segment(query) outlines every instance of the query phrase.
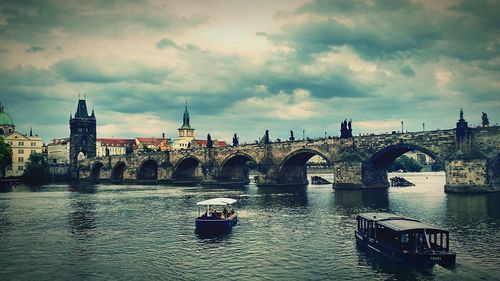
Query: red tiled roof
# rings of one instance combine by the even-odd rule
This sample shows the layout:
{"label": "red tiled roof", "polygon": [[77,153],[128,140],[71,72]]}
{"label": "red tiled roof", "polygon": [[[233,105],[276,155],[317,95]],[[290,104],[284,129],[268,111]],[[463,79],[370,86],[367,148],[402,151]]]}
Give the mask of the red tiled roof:
{"label": "red tiled roof", "polygon": [[168,139],[164,138],[150,138],[138,137],[136,138],[140,143],[145,144],[146,144],[158,146],[160,145],[162,141],[167,140],[168,142]]}

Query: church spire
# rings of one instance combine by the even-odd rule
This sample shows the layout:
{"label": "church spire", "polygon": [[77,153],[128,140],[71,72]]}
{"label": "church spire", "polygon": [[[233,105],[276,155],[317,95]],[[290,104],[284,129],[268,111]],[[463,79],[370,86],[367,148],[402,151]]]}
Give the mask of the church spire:
{"label": "church spire", "polygon": [[190,118],[187,106],[187,101],[186,101],[184,114],[183,117],[183,124],[181,128],[186,128],[190,129],[191,128],[190,123]]}

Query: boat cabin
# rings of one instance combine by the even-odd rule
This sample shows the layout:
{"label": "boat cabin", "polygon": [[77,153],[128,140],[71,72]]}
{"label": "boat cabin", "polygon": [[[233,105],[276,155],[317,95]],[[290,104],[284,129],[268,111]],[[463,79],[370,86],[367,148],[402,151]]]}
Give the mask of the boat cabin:
{"label": "boat cabin", "polygon": [[456,254],[449,251],[449,232],[436,226],[413,219],[387,213],[365,213],[357,215],[357,227],[355,234],[357,243],[382,255],[404,263],[421,266],[432,266],[436,264],[447,267],[455,265],[456,258]]}
{"label": "boat cabin", "polygon": [[441,228],[412,219],[390,214],[382,213],[367,213],[361,214],[357,217],[357,228],[359,233],[367,237],[392,246],[406,252],[423,252],[428,250],[445,251],[449,251],[449,232]]}

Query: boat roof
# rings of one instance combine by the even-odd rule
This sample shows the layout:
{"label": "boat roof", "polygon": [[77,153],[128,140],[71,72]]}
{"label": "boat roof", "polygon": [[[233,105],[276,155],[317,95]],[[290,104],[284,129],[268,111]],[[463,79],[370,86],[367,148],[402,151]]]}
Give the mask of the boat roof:
{"label": "boat roof", "polygon": [[197,201],[197,205],[216,205],[223,206],[232,204],[236,202],[237,201],[236,199],[228,198],[215,198],[206,200],[198,202]]}
{"label": "boat roof", "polygon": [[372,221],[380,221],[390,219],[404,219],[404,217],[397,215],[389,213],[375,212],[372,212],[368,213],[362,213],[357,215],[361,217]]}
{"label": "boat roof", "polygon": [[391,229],[398,232],[411,230],[426,229],[431,229],[440,231],[445,232],[449,232],[437,226],[430,224],[424,223],[418,220],[404,217],[398,215],[387,213],[363,213],[358,215],[359,216],[366,219],[377,222],[378,224]]}

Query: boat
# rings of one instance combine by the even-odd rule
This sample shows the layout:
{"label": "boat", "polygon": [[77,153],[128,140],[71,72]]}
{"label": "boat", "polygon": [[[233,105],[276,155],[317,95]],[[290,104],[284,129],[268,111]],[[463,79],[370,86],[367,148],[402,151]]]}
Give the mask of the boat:
{"label": "boat", "polygon": [[[229,205],[233,204],[238,200],[230,198],[212,198],[214,199],[205,200],[197,203],[198,207],[198,216],[195,220],[196,232],[200,233],[204,233],[215,234],[220,233],[229,232],[232,228],[238,222],[237,214],[232,208],[228,210]],[[203,214],[202,208],[205,212]]]}
{"label": "boat", "polygon": [[422,222],[418,220],[404,217],[388,213],[362,213],[357,216],[357,228],[355,233],[357,244],[381,255],[399,262],[414,266],[431,267],[437,264],[446,267],[451,267],[455,265],[456,261],[456,254],[449,250],[449,232],[436,226]]}

